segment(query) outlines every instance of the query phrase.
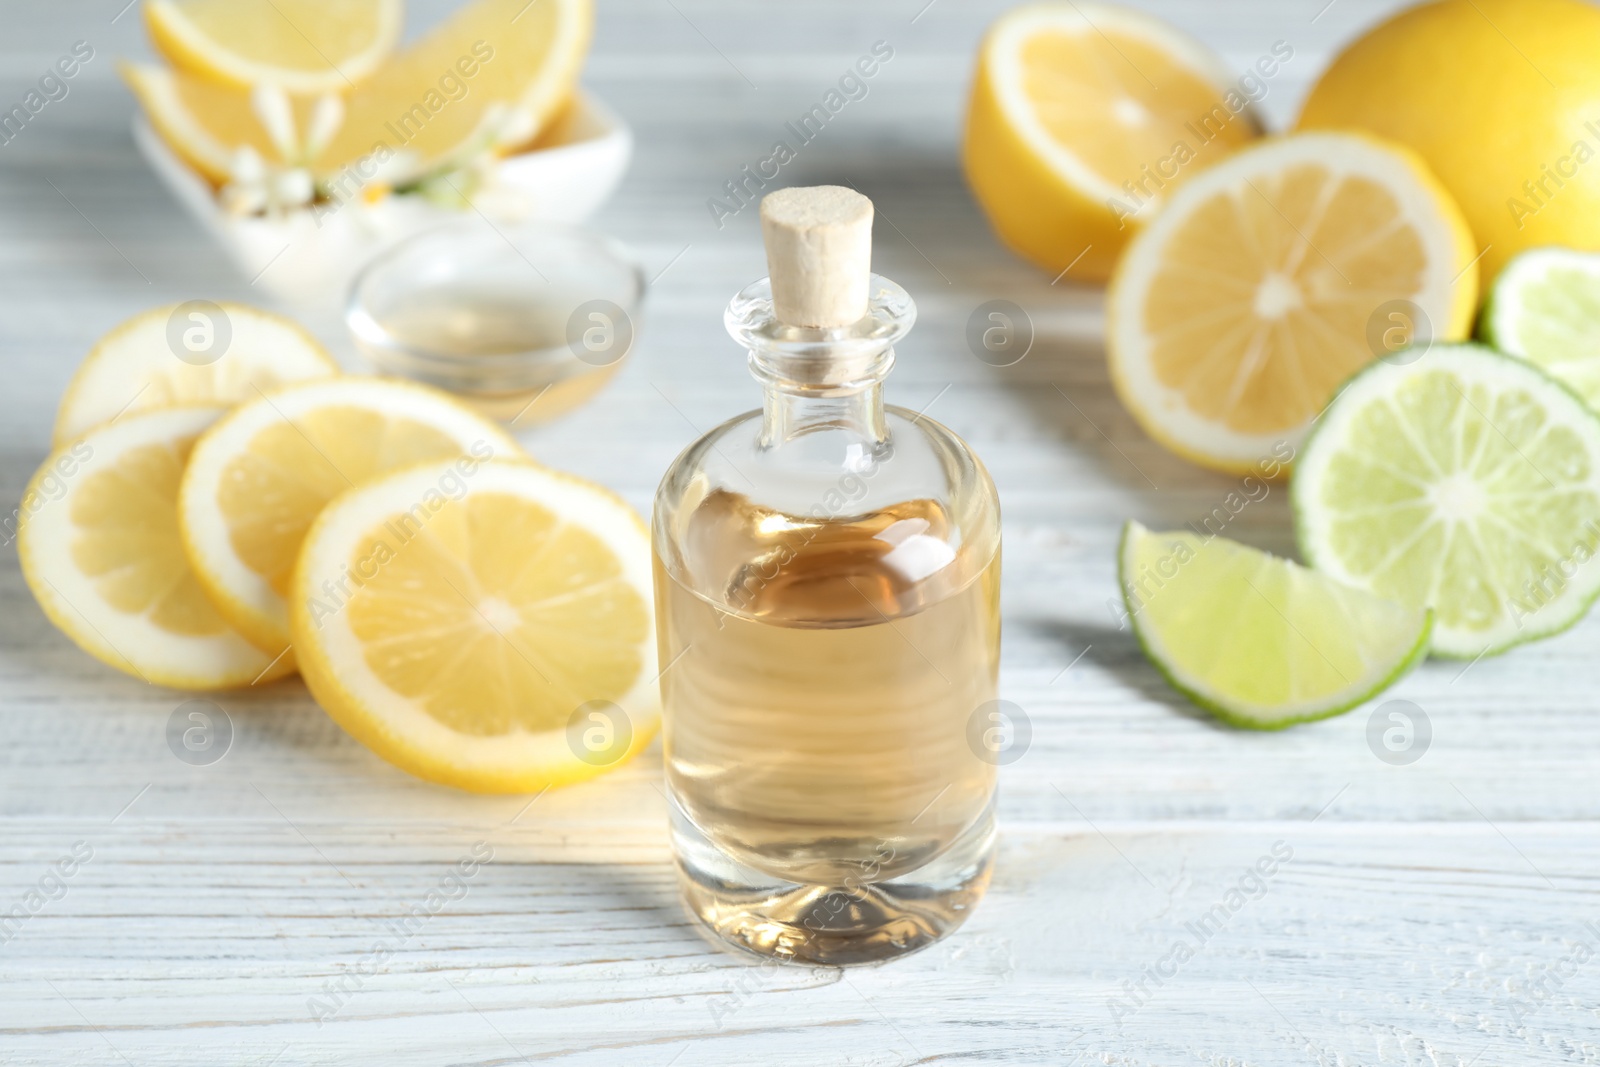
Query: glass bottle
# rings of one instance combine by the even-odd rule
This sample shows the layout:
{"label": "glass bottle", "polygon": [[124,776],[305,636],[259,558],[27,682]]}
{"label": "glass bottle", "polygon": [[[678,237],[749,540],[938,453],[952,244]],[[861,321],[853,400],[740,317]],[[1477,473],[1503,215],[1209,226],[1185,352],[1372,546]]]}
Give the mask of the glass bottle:
{"label": "glass bottle", "polygon": [[[930,418],[882,403],[882,382],[916,316],[912,299],[897,284],[869,272],[871,203],[850,190],[822,187],[773,193],[761,205],[771,276],[737,293],[724,318],[765,392],[763,407],[723,423],[687,448],[670,467],[655,497],[653,537],[665,748],[674,848],[688,910],[723,941],[761,955],[828,965],[876,962],[925,947],[962,923],[987,886],[994,849],[995,759],[987,741],[999,659],[999,510],[995,488],[980,461],[956,435]],[[825,239],[797,264],[773,207],[822,195],[824,206],[845,202],[848,226],[867,228],[845,252]],[[779,310],[817,295],[820,270],[823,303],[859,286],[860,305],[834,315],[843,325],[804,326]]]}

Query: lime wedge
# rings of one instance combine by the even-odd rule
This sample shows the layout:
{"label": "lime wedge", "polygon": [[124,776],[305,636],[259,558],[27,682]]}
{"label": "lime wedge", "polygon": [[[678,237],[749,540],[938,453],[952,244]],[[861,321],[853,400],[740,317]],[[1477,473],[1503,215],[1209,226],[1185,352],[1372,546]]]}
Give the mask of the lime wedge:
{"label": "lime wedge", "polygon": [[1540,248],[1516,256],[1501,273],[1492,287],[1480,324],[1480,336],[1500,351],[1528,359],[1573,388],[1592,407],[1600,410],[1600,256],[1559,248]]}
{"label": "lime wedge", "polygon": [[1406,608],[1287,561],[1224,539],[1183,532],[1154,533],[1130,521],[1122,535],[1119,570],[1126,608],[1144,652],[1169,683],[1204,709],[1237,726],[1273,730],[1345,712],[1382,692],[1426,655],[1433,613],[1424,608]]}
{"label": "lime wedge", "polygon": [[1564,630],[1582,616],[1600,590],[1600,564],[1592,561],[1600,547],[1600,419],[1571,390],[1529,362],[1476,345],[1437,345],[1406,362],[1376,361],[1351,379],[1323,415],[1296,464],[1291,493],[1302,556],[1330,577],[1409,606],[1435,608],[1433,652],[1447,657],[1474,658]]}

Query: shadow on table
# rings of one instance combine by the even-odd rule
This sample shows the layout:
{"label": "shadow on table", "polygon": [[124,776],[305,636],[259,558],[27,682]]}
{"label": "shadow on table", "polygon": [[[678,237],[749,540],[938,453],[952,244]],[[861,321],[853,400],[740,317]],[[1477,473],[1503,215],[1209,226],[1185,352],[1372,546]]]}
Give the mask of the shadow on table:
{"label": "shadow on table", "polygon": [[1131,629],[1120,629],[1108,621],[1103,624],[1052,618],[1024,618],[1015,621],[1019,625],[1058,641],[1063,645],[1062,662],[1069,663],[1079,656],[1116,677],[1124,686],[1150,702],[1164,705],[1175,713],[1221,732],[1234,732],[1233,728],[1209,715],[1172,688],[1146,658]]}

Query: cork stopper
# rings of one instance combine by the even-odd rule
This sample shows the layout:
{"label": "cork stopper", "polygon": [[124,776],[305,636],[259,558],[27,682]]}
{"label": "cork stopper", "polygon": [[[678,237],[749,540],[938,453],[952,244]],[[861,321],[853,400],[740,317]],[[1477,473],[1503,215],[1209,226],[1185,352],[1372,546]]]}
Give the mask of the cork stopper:
{"label": "cork stopper", "polygon": [[852,189],[836,186],[788,187],[769,194],[761,200],[760,214],[776,317],[786,325],[813,328],[842,327],[858,321],[868,313],[873,207],[870,200]]}

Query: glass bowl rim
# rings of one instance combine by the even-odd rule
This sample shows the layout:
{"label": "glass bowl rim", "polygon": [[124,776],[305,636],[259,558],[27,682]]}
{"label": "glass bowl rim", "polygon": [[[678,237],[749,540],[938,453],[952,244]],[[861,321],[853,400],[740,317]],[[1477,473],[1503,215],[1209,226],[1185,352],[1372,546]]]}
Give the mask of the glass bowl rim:
{"label": "glass bowl rim", "polygon": [[[384,326],[369,306],[365,291],[377,274],[420,245],[430,240],[463,241],[470,236],[499,236],[516,252],[517,248],[500,226],[486,220],[453,220],[413,233],[381,250],[361,267],[349,284],[343,315],[346,329],[364,353],[377,364],[384,357],[428,371],[460,372],[505,370],[509,365],[530,366],[565,363],[573,355],[565,343],[513,352],[484,355],[459,354],[435,350],[405,342]],[[531,220],[507,227],[511,232],[532,231],[541,237],[556,236],[572,239],[614,264],[629,279],[631,292],[622,309],[634,322],[636,335],[638,313],[651,286],[641,263],[621,241],[579,225]]]}

